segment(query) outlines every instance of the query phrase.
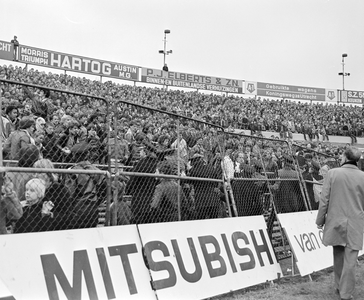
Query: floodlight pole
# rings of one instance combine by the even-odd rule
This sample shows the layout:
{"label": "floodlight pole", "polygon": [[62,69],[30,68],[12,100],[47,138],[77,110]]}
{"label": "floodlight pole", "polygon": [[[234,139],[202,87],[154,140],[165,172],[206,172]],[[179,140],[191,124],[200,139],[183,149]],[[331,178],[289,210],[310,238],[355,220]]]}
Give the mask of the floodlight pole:
{"label": "floodlight pole", "polygon": [[[344,67],[345,65],[345,57],[349,56],[345,53],[343,53],[342,56],[342,72],[338,73],[339,76],[342,76],[343,87],[343,91],[345,91],[345,76],[350,76],[350,73],[345,73]],[[338,101],[339,103],[339,98]],[[341,97],[342,99],[342,96]]]}
{"label": "floodlight pole", "polygon": [[163,54],[163,65],[162,69],[165,71],[168,71],[168,68],[166,64],[166,55],[171,54],[172,54],[172,50],[167,51],[167,46],[166,48],[167,40],[167,34],[170,34],[171,31],[169,29],[165,29],[164,32],[164,48],[163,50],[159,50],[159,53]]}

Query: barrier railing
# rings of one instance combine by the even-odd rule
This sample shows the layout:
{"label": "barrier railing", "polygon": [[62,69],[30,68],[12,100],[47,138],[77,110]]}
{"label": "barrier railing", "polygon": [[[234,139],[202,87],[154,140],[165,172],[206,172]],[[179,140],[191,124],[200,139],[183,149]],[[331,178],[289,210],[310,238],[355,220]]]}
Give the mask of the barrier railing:
{"label": "barrier railing", "polygon": [[264,214],[269,234],[275,247],[280,254],[277,254],[278,257],[286,256],[288,252],[286,238],[277,218],[277,213],[282,213],[303,211],[310,209],[302,180],[301,173],[295,161],[291,146],[288,142],[281,140],[264,138],[259,136],[251,136],[229,132],[225,132],[226,151],[223,159],[224,173],[225,178],[229,187],[229,201],[232,205],[235,216],[243,216],[259,214]]}
{"label": "barrier railing", "polygon": [[321,190],[321,186],[328,171],[333,168],[339,167],[340,163],[338,159],[329,154],[318,151],[311,149],[304,148],[301,146],[294,144],[293,145],[296,149],[297,153],[296,160],[297,164],[301,170],[302,181],[305,182],[304,186],[309,203],[310,209],[314,210],[318,209]]}
{"label": "barrier railing", "polygon": [[103,205],[109,206],[110,200],[107,192],[108,180],[111,174],[107,171],[79,169],[56,169],[9,167],[1,167],[0,171],[3,189],[5,192],[2,197],[9,197],[20,201],[23,213],[19,219],[9,219],[7,224],[9,232],[20,233],[58,230],[88,228],[97,227],[99,223],[99,208]]}
{"label": "barrier railing", "polygon": [[[8,166],[1,173],[7,172],[4,187],[10,181],[14,183],[14,188],[26,211],[35,211],[30,203],[35,202],[40,213],[40,225],[45,220],[51,220],[50,225],[41,225],[42,230],[68,229],[101,226],[209,219],[263,214],[267,223],[268,232],[276,249],[287,252],[285,237],[276,215],[282,213],[314,209],[316,204],[313,187],[309,186],[310,178],[293,152],[291,143],[280,140],[227,132],[222,127],[162,109],[148,107],[142,104],[121,100],[114,101],[112,111],[104,98],[1,79],[6,84],[24,85],[33,89],[54,91],[60,98],[65,92],[80,98],[93,98],[106,104],[107,137],[104,141],[102,155],[95,155],[99,149],[93,147],[94,136],[88,137],[89,131],[94,132],[95,127],[86,128],[87,139],[77,143],[78,147],[71,149],[71,157],[66,153],[62,156],[71,158],[53,161],[54,169],[49,169],[41,164],[35,169],[31,168],[38,157],[31,152],[24,153],[19,157],[11,157],[3,162]],[[45,182],[43,201],[25,200],[28,181],[39,177]],[[329,158],[316,152],[312,161],[318,163],[321,169]],[[33,231],[34,221],[21,227],[24,232]],[[36,180],[34,190],[42,195],[42,183]],[[58,203],[49,203],[48,197],[54,197]],[[90,163],[79,163],[87,155]],[[14,232],[19,232],[19,228],[14,220]],[[49,196],[50,186],[53,194]],[[67,150],[61,146],[60,151]],[[311,166],[316,163],[306,163]]]}
{"label": "barrier railing", "polygon": [[[116,131],[114,138],[119,141],[113,144],[118,145],[112,152],[113,164],[116,175],[113,181],[117,182],[119,176],[127,176],[130,180],[126,183],[125,194],[130,196],[131,202],[131,210],[134,223],[143,223],[148,220],[165,221],[170,219],[163,214],[165,209],[176,210],[172,220],[219,218],[226,209],[220,207],[220,193],[226,193],[223,183],[220,159],[224,149],[223,144],[223,129],[219,126],[168,111],[148,107],[141,104],[119,100],[114,103],[114,127]],[[154,178],[156,173],[162,175],[171,175],[178,176],[173,180],[161,180],[157,182]],[[124,171],[125,165],[133,167],[128,174]],[[129,152],[122,146],[129,142]],[[150,216],[149,209],[152,205],[154,216]],[[130,116],[135,116],[131,120]],[[195,178],[205,178],[200,180]]]}
{"label": "barrier railing", "polygon": [[[96,169],[93,165],[102,164],[108,166],[107,170],[111,172],[109,143],[110,137],[110,116],[109,101],[102,97],[66,90],[59,89],[17,81],[8,80],[0,78],[0,83],[5,86],[10,85],[17,89],[22,89],[22,92],[28,100],[21,104],[9,103],[7,107],[11,106],[18,111],[22,119],[18,122],[13,122],[9,119],[3,117],[1,129],[0,142],[3,151],[0,151],[0,161],[3,165],[3,158],[11,161],[5,163],[9,166],[30,167],[41,157],[50,161],[43,160],[38,167],[46,168],[55,165],[62,167],[82,169],[85,165],[79,166],[78,162],[87,161],[93,164],[92,169]],[[71,118],[65,114],[65,103],[72,103],[78,107],[77,115]],[[107,193],[108,208],[110,206],[111,192],[111,178],[108,178]],[[101,111],[96,115],[88,115],[90,108],[94,112],[94,107],[98,107]],[[106,225],[110,222],[109,208],[105,212]],[[54,105],[48,98],[59,99],[59,106]],[[86,129],[84,121],[88,117],[88,126]],[[101,118],[100,122],[96,122],[94,118]],[[2,99],[0,100],[0,107],[2,107]]]}

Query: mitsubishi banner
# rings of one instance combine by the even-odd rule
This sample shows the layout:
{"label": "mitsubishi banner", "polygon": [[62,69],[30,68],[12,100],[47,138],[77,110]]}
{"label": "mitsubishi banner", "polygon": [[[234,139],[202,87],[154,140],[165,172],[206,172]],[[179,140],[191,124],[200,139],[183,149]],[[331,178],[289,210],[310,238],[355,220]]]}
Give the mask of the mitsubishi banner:
{"label": "mitsubishi banner", "polygon": [[76,72],[85,73],[92,75],[102,76],[115,78],[124,80],[139,81],[139,67],[136,66],[90,58],[47,50],[21,45],[19,47],[19,62],[53,68]]}
{"label": "mitsubishi banner", "polygon": [[142,68],[142,72],[141,81],[147,83],[170,86],[178,87],[183,88],[187,88],[216,91],[218,92],[235,93],[243,93],[243,80],[237,80],[217,77],[207,76],[192,74],[176,72],[170,72],[154,69],[146,68]]}
{"label": "mitsubishi banner", "polygon": [[0,299],[46,299],[55,300],[78,299],[133,299],[138,300],[203,299],[277,279],[282,273],[269,238],[263,216],[246,217],[193,221],[118,226],[48,232],[2,235],[0,246]]}

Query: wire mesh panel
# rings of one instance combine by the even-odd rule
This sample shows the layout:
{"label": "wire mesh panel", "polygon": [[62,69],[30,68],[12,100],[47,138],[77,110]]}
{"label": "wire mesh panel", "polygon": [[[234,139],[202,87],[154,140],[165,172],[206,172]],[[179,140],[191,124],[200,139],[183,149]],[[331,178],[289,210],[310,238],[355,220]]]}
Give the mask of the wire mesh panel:
{"label": "wire mesh panel", "polygon": [[339,158],[328,154],[322,151],[318,151],[310,148],[304,147],[297,145],[293,145],[296,152],[296,161],[300,168],[302,173],[302,178],[305,183],[305,187],[309,201],[310,207],[313,210],[317,210],[319,205],[319,201],[323,182],[326,175],[329,170],[340,166]]}
{"label": "wire mesh panel", "polygon": [[80,162],[70,169],[53,169],[52,163],[46,159],[41,159],[36,162],[33,168],[25,168],[13,167],[5,168],[3,191],[2,197],[11,196],[14,203],[20,203],[22,212],[18,218],[8,217],[7,224],[9,230],[14,233],[38,232],[45,231],[88,228],[97,227],[100,222],[99,218],[106,215],[100,215],[100,208],[105,206],[109,203],[107,190],[108,180],[108,173],[98,169],[88,162]]}
{"label": "wire mesh panel", "polygon": [[[225,157],[223,158],[224,172],[225,177],[230,180],[238,215],[258,214],[265,210],[265,205],[260,204],[267,202],[266,198],[272,198],[278,213],[292,212],[301,211],[306,209],[306,201],[305,197],[300,179],[300,170],[296,165],[290,145],[285,141],[273,139],[267,139],[257,136],[247,136],[230,133],[226,135],[226,146]],[[246,198],[249,198],[250,204],[247,204]],[[248,193],[251,196],[244,195]],[[241,206],[245,207],[243,210]]]}
{"label": "wire mesh panel", "polygon": [[89,161],[95,164],[108,164],[108,106],[108,102],[102,98],[70,91],[57,89],[31,84],[0,79],[4,89],[19,89],[24,95],[23,100],[4,101],[2,105],[3,115],[2,122],[4,126],[2,131],[4,160],[11,160],[6,165],[15,165],[19,161],[21,167],[28,167],[27,156],[20,152],[25,148],[34,144],[38,149],[41,157],[65,166],[85,160]]}
{"label": "wire mesh panel", "polygon": [[[114,110],[115,114],[114,131],[112,135],[123,148],[119,147],[117,151],[113,152],[112,161],[114,168],[121,174],[127,176],[125,195],[130,198],[132,218],[132,223],[143,223],[216,218],[226,215],[222,197],[223,191],[221,164],[221,153],[223,149],[222,132],[219,127],[168,111],[151,108],[124,101],[119,101]],[[162,175],[177,176],[173,179],[153,176],[154,173]],[[205,181],[190,179],[192,178],[206,178]],[[218,181],[212,182],[207,179],[213,179]]]}
{"label": "wire mesh panel", "polygon": [[267,225],[268,233],[277,252],[277,257],[283,257],[287,252],[287,242],[279,223],[277,219],[277,213],[282,213],[295,212],[307,210],[307,202],[302,182],[301,173],[294,159],[294,155],[290,144],[285,141],[274,139],[268,139],[261,136],[248,136],[231,132],[225,134],[225,154],[223,158],[223,168],[224,176],[230,189],[229,196],[229,202],[235,215],[241,216],[264,215]]}
{"label": "wire mesh panel", "polygon": [[[2,128],[1,141],[3,148],[4,165],[10,167],[24,168],[24,172],[14,171],[7,173],[7,180],[12,183],[16,197],[23,205],[25,216],[35,214],[35,221],[27,217],[23,224],[17,222],[13,232],[23,232],[93,227],[99,223],[99,206],[101,202],[109,202],[103,213],[103,219],[107,225],[108,221],[110,196],[106,197],[111,191],[106,192],[106,182],[111,180],[103,175],[97,175],[101,168],[109,169],[109,157],[108,153],[109,139],[109,104],[104,98],[75,92],[70,89],[62,90],[53,87],[36,85],[23,82],[0,79],[2,90],[14,90],[25,96],[9,102],[6,98],[2,98]],[[26,184],[36,177],[32,171],[26,172],[27,168],[55,168],[67,169],[81,173],[79,174],[57,176],[48,174],[42,178],[47,189],[43,191],[42,183],[38,180],[30,190],[34,190],[38,196],[43,195],[48,202],[49,210],[47,214],[51,218],[44,218],[43,201],[27,201]],[[91,176],[83,174],[84,169],[95,173]],[[33,202],[38,205],[28,205]],[[41,210],[41,214],[34,213]]]}

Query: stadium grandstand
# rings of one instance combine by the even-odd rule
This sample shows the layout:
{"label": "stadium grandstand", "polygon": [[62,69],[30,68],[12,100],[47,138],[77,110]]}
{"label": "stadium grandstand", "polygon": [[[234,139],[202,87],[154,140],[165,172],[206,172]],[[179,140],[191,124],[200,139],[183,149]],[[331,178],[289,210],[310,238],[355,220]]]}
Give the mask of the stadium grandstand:
{"label": "stadium grandstand", "polygon": [[[243,81],[157,70],[93,60],[89,70],[83,58],[25,46],[20,46],[15,60],[10,46],[8,56],[3,53],[2,58],[17,61],[0,66],[2,122],[3,165],[12,169],[15,195],[26,206],[26,182],[39,174],[34,171],[17,172],[14,168],[24,167],[55,168],[54,173],[46,172],[46,196],[38,203],[39,211],[63,188],[71,203],[58,198],[46,215],[52,215],[52,220],[31,226],[33,221],[27,217],[7,224],[7,232],[20,232],[15,228],[22,227],[22,232],[91,227],[103,225],[176,221],[264,214],[273,227],[274,213],[316,209],[317,205],[313,192],[322,182],[324,171],[337,165],[346,146],[356,144],[359,148],[364,142],[364,127],[361,107],[331,101],[343,95],[332,96],[330,90],[246,82],[244,91],[254,95],[243,95]],[[286,184],[278,181],[288,175],[280,175],[285,168],[290,171],[291,185],[295,187],[296,205],[289,204],[283,188]],[[258,89],[282,91],[293,99],[262,97]],[[100,80],[70,75],[66,71],[93,75],[99,71]],[[105,171],[112,175],[112,190],[107,190],[106,176]],[[89,170],[100,171],[99,178],[89,181]],[[61,171],[84,172],[84,178],[77,178]],[[44,66],[64,73],[41,71]],[[249,201],[241,197],[248,192],[253,195]],[[160,88],[148,87],[148,83],[161,84]],[[42,63],[32,57],[44,57]],[[115,79],[130,80],[125,84]],[[103,82],[103,76],[113,78]],[[197,177],[206,181],[193,181]]]}
{"label": "stadium grandstand", "polygon": [[[316,210],[323,180],[329,169],[338,167],[343,152],[348,145],[364,146],[363,108],[337,101],[341,94],[333,97],[329,90],[297,87],[291,94],[292,99],[265,97],[259,94],[259,89],[287,90],[287,86],[255,83],[226,79],[218,87],[218,78],[177,73],[116,64],[93,64],[93,72],[104,70],[99,81],[66,73],[75,72],[84,60],[53,55],[53,65],[49,67],[65,73],[38,70],[39,64],[45,65],[47,55],[44,51],[32,52],[29,46],[24,50],[20,45],[17,62],[7,62],[0,66],[2,173],[3,198],[7,199],[12,211],[0,226],[1,234],[7,234],[52,231],[134,224],[143,224],[229,218],[244,216],[264,216],[269,236],[278,260],[291,256],[291,250],[276,214]],[[363,156],[359,162],[359,168],[364,171]],[[44,57],[43,61],[31,59],[40,55]],[[130,81],[121,84],[115,78]],[[160,84],[149,88],[148,83]],[[110,66],[116,73],[108,72]],[[104,76],[114,79],[105,81]]]}

